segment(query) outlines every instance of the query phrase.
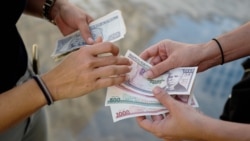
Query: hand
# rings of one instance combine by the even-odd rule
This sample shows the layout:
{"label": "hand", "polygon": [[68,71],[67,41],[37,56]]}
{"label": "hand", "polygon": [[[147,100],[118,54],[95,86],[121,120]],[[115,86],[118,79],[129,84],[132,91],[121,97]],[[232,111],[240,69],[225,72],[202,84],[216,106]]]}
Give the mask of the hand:
{"label": "hand", "polygon": [[158,137],[169,141],[170,140],[181,140],[185,139],[190,140],[199,140],[203,137],[199,137],[201,130],[199,129],[203,128],[202,123],[202,121],[206,121],[205,116],[189,105],[180,102],[175,100],[162,89],[158,87],[156,87],[153,91],[155,98],[159,100],[159,102],[169,110],[169,113],[168,113],[164,115],[152,116],[152,118],[147,120],[146,116],[141,116],[136,118],[137,122],[141,128],[142,128]]}
{"label": "hand", "polygon": [[198,66],[199,66],[199,70],[197,71],[202,71],[206,69],[208,65],[201,63],[202,59],[202,51],[201,45],[195,44],[187,44],[173,41],[169,40],[164,40],[150,47],[141,53],[140,56],[142,59],[147,60],[151,59],[150,62],[153,66],[145,75],[145,77],[150,78],[154,78],[158,76],[171,69],[179,67]]}
{"label": "hand", "polygon": [[88,44],[92,44],[94,43],[89,27],[89,23],[93,21],[93,18],[91,17],[81,9],[75,5],[67,1],[61,0],[62,1],[57,0],[55,5],[52,10],[52,16],[58,27],[64,36],[74,32],[74,31],[79,30],[80,30],[81,33],[83,38]]}
{"label": "hand", "polygon": [[[55,101],[68,98],[73,98],[81,96],[98,89],[107,87],[119,84],[123,82],[127,79],[126,73],[128,73],[131,69],[130,65],[131,65],[130,61],[127,58],[118,56],[119,50],[120,49],[113,44],[108,42],[101,42],[103,43],[98,43],[89,46],[83,47],[76,51],[71,53],[56,67],[51,71],[41,77],[45,82],[51,92],[52,96]],[[98,57],[97,56],[105,53],[109,53],[113,55],[107,56],[103,55]]]}

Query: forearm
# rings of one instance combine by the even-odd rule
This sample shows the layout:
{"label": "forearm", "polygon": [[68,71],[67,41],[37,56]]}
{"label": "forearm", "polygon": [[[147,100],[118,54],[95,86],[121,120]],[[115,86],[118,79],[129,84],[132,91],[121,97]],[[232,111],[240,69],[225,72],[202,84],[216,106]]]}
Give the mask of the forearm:
{"label": "forearm", "polygon": [[1,113],[0,120],[0,132],[1,132],[7,129],[22,120],[23,120],[42,107],[47,104],[44,96],[42,92],[36,83],[33,79],[31,79],[22,85],[0,94],[0,109]]}
{"label": "forearm", "polygon": [[[248,22],[240,27],[216,38],[219,42],[221,45],[223,51],[224,59],[224,63],[229,62],[250,55],[250,39],[249,41],[250,35],[250,22]],[[212,67],[218,65],[222,63],[222,55],[219,48],[217,43],[213,40],[212,40],[207,43],[202,45],[202,51],[203,61],[202,63],[206,63],[209,67]]]}
{"label": "forearm", "polygon": [[208,118],[208,119],[202,121],[205,123],[203,127],[201,128],[206,128],[202,131],[205,131],[203,139],[209,141],[246,141],[250,140],[250,126],[249,124],[245,124],[229,122],[219,120],[215,119]]}
{"label": "forearm", "polygon": [[250,55],[250,22],[249,22],[244,25],[229,33],[219,37],[218,38],[223,48],[223,46],[225,46],[224,53],[226,63],[227,62],[234,60]]}

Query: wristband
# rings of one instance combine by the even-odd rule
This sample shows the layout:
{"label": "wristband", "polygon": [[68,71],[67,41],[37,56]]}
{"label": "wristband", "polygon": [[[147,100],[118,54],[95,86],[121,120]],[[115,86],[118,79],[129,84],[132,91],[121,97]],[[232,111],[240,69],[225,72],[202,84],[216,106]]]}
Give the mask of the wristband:
{"label": "wristband", "polygon": [[220,50],[221,56],[221,61],[222,59],[221,64],[222,66],[224,63],[224,55],[223,50],[221,45],[217,39],[213,38],[212,40],[214,40],[217,44]]}
{"label": "wristband", "polygon": [[42,80],[39,75],[34,75],[33,77],[36,82],[37,83],[39,87],[42,91],[46,99],[48,105],[54,104],[52,103],[54,102],[50,93],[48,89]]}
{"label": "wristband", "polygon": [[57,0],[45,0],[45,2],[43,6],[43,15],[45,19],[46,19],[55,25],[56,25],[55,21],[52,19],[51,14],[51,10],[54,5],[56,1]]}

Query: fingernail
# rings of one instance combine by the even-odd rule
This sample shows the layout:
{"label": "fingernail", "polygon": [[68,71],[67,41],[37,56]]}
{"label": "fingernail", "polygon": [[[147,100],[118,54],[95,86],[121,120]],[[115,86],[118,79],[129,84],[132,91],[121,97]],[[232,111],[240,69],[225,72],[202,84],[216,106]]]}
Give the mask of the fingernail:
{"label": "fingernail", "polygon": [[129,66],[129,70],[131,71],[132,70],[132,66]]}
{"label": "fingernail", "polygon": [[94,41],[90,36],[88,39],[88,42],[93,43]]}
{"label": "fingernail", "polygon": [[153,73],[152,75],[152,71],[148,71],[144,73],[143,76],[143,77],[147,79],[152,77]]}
{"label": "fingernail", "polygon": [[153,91],[154,94],[158,94],[162,92],[162,88],[161,88],[157,86],[157,87],[154,88]]}
{"label": "fingernail", "polygon": [[129,60],[131,66],[133,63],[133,61]]}
{"label": "fingernail", "polygon": [[126,74],[126,76],[125,80],[128,81],[129,81],[130,78],[128,74]]}

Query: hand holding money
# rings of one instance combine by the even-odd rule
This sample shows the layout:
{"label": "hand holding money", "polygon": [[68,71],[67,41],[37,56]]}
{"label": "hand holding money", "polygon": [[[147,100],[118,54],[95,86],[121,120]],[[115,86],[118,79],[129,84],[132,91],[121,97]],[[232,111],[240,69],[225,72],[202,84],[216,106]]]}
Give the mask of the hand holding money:
{"label": "hand holding money", "polygon": [[[157,115],[166,113],[169,111],[153,96],[152,90],[157,86],[162,88],[175,99],[186,104],[190,105],[194,107],[198,107],[198,104],[195,98],[193,93],[191,92],[197,70],[197,67],[188,67],[176,68],[167,72],[160,76],[154,79],[147,79],[143,77],[143,73],[152,67],[150,64],[143,60],[138,56],[134,53],[132,51],[128,50],[125,56],[133,62],[132,69],[129,74],[129,79],[120,85],[108,87],[105,102],[105,106],[109,106],[111,110],[112,116],[114,122],[133,117],[145,115]],[[175,84],[176,89],[172,90],[167,88]],[[176,83],[172,77],[178,78],[178,83]]]}
{"label": "hand holding money", "polygon": [[[89,27],[93,38],[95,41],[98,37],[102,37],[103,41],[114,42],[119,40],[123,38],[126,32],[126,28],[120,11],[116,10],[96,20],[91,23],[90,23]],[[85,42],[81,35],[80,30],[62,38],[57,41],[55,50],[54,51],[51,56],[54,59],[59,59],[64,56],[73,51],[78,49],[83,46],[87,45],[86,40]]]}

